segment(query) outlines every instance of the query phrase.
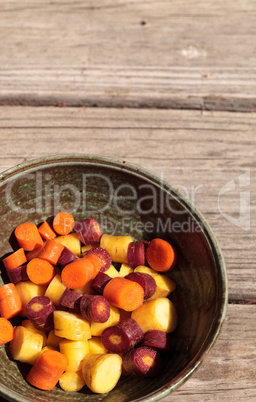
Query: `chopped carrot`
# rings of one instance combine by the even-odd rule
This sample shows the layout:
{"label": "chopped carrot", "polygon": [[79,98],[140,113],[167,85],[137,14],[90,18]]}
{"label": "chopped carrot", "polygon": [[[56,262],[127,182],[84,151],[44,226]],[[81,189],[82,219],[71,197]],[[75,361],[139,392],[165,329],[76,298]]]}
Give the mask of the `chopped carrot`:
{"label": "chopped carrot", "polygon": [[27,259],[23,248],[20,248],[7,257],[3,259],[3,263],[6,269],[7,270],[11,270],[16,268],[26,263],[27,261]]}
{"label": "chopped carrot", "polygon": [[29,261],[33,259],[33,258],[37,258],[42,249],[43,249],[44,245],[44,243],[41,247],[34,250],[30,251],[26,253],[27,261]]}
{"label": "chopped carrot", "polygon": [[51,390],[55,387],[61,376],[66,369],[68,365],[68,360],[65,355],[57,351],[53,350],[47,349],[40,355],[36,362],[32,367],[28,374],[27,381],[32,385],[40,389],[45,390]]}
{"label": "chopped carrot", "polygon": [[176,262],[176,253],[174,249],[171,244],[164,240],[159,238],[154,238],[149,244],[146,251],[146,257],[147,261],[151,268],[156,271],[165,272],[171,270],[174,266]]}
{"label": "chopped carrot", "polygon": [[103,292],[103,296],[108,300],[110,304],[114,306],[122,309],[126,311],[132,311],[141,306],[143,302],[144,298],[144,291],[141,285],[136,282],[131,281],[125,278],[120,277],[116,277],[111,279],[104,288]]}
{"label": "chopped carrot", "polygon": [[11,341],[14,337],[14,329],[10,321],[3,317],[0,317],[0,345],[5,344]]}
{"label": "chopped carrot", "polygon": [[55,217],[53,221],[53,227],[56,233],[60,234],[61,235],[66,235],[70,233],[73,229],[75,225],[75,221],[72,215],[66,212],[59,212]]}
{"label": "chopped carrot", "polygon": [[9,283],[0,287],[0,312],[1,316],[7,319],[9,319],[17,315],[22,311],[23,307],[21,299],[17,290],[14,284],[13,283]]}
{"label": "chopped carrot", "polygon": [[64,248],[64,246],[60,243],[53,240],[47,240],[45,243],[43,248],[38,255],[38,257],[47,261],[51,264],[56,265],[61,254]]}
{"label": "chopped carrot", "polygon": [[94,279],[99,272],[101,268],[102,264],[102,260],[97,256],[94,254],[88,254],[82,258],[84,259],[82,260],[86,260],[91,262],[94,268],[94,270],[93,275],[91,279]]}
{"label": "chopped carrot", "polygon": [[33,258],[27,265],[26,271],[30,281],[38,285],[48,285],[51,281],[55,275],[54,267],[47,261],[40,258]]}
{"label": "chopped carrot", "polygon": [[43,243],[43,241],[39,233],[37,226],[33,223],[29,222],[25,222],[17,226],[14,233],[20,247],[27,251],[31,251],[35,249],[40,247]]}
{"label": "chopped carrot", "polygon": [[44,240],[53,240],[56,236],[56,234],[51,227],[47,221],[44,221],[40,226],[38,229],[39,232],[41,236]]}
{"label": "chopped carrot", "polygon": [[81,258],[66,265],[63,269],[61,273],[61,279],[63,284],[68,288],[73,289],[77,289],[82,288],[85,284],[91,280],[94,274],[94,267],[92,263],[89,259]]}

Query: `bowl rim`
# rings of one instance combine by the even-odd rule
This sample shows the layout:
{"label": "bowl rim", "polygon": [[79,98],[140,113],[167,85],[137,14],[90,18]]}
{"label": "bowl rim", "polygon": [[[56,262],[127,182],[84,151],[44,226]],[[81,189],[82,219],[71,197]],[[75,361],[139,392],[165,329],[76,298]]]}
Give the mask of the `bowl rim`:
{"label": "bowl rim", "polygon": [[[155,185],[171,193],[171,195],[181,203],[197,222],[200,222],[201,229],[212,251],[216,267],[219,271],[221,282],[221,297],[218,297],[218,307],[215,312],[215,318],[209,330],[204,342],[191,362],[180,372],[178,376],[159,389],[150,393],[146,396],[133,400],[133,402],[145,401],[152,402],[159,400],[165,397],[182,385],[190,376],[203,362],[213,347],[219,335],[225,318],[228,301],[228,287],[226,267],[222,252],[217,240],[210,226],[200,211],[177,189],[167,181],[149,170],[141,166],[128,161],[94,154],[73,153],[67,154],[56,154],[32,159],[18,164],[0,173],[0,188],[8,180],[17,175],[22,174],[26,171],[38,169],[38,167],[55,166],[60,164],[83,164],[103,166],[131,173],[136,176],[146,179]],[[10,390],[3,385],[0,389],[0,395],[11,401],[26,402],[31,401],[14,391],[10,394]]]}

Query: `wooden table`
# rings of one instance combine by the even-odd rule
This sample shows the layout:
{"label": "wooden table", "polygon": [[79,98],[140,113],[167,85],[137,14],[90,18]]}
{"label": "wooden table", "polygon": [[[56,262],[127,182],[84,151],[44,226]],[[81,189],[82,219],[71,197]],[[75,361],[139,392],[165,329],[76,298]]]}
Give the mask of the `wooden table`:
{"label": "wooden table", "polygon": [[185,194],[200,210],[208,220],[219,241],[226,262],[229,284],[229,302],[225,323],[215,346],[205,363],[178,391],[163,400],[167,401],[256,401],[256,304],[256,262],[255,225],[256,201],[256,139],[255,134],[256,84],[256,3],[252,0],[236,1],[224,0],[158,0],[131,1],[127,0],[48,1],[16,0],[0,1],[0,172],[26,160],[53,154],[74,153],[97,154],[134,162],[162,176]]}

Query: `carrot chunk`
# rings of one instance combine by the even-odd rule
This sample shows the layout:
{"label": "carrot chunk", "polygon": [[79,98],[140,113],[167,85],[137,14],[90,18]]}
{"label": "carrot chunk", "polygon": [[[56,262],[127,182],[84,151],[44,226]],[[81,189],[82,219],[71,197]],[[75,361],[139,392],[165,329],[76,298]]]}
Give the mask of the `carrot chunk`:
{"label": "carrot chunk", "polygon": [[56,237],[56,233],[53,231],[51,227],[47,221],[44,221],[40,226],[38,229],[39,232],[41,236],[44,240],[52,240]]}
{"label": "carrot chunk", "polygon": [[138,323],[132,318],[128,318],[120,321],[118,323],[103,330],[101,337],[102,342],[105,348],[112,353],[122,353],[127,351],[132,348],[142,340],[144,335],[142,330]]}
{"label": "carrot chunk", "polygon": [[164,368],[164,361],[160,355],[157,351],[147,347],[138,347],[140,348],[130,350],[123,355],[123,367],[126,374],[137,377],[150,377],[155,376],[161,373]]}
{"label": "carrot chunk", "polygon": [[33,258],[27,265],[27,274],[30,281],[38,285],[48,285],[51,281],[53,278],[55,274],[54,267],[47,261],[40,258]]}
{"label": "carrot chunk", "polygon": [[73,289],[77,289],[81,288],[91,279],[92,279],[94,271],[94,267],[92,263],[87,259],[83,258],[80,258],[66,265],[63,269],[61,273],[62,284],[63,283],[67,288]]}
{"label": "carrot chunk", "polygon": [[23,307],[22,304],[21,299],[17,290],[14,284],[13,283],[9,283],[0,287],[0,312],[1,316],[7,319],[9,319],[17,315],[21,312]]}
{"label": "carrot chunk", "polygon": [[45,390],[50,390],[54,388],[61,377],[63,373],[66,369],[68,365],[68,361],[65,355],[57,351],[52,350],[48,349],[43,352],[29,372],[27,377],[27,381],[32,385],[40,389]]}
{"label": "carrot chunk", "polygon": [[11,341],[14,337],[14,329],[10,321],[3,317],[0,317],[0,345],[5,344]]}
{"label": "carrot chunk", "polygon": [[83,295],[80,301],[80,310],[82,317],[83,318],[90,322],[92,321],[100,323],[104,323],[109,319],[110,315],[110,305],[106,298],[100,295],[92,295],[87,294]]}
{"label": "carrot chunk", "polygon": [[17,268],[22,265],[26,263],[27,259],[23,248],[20,248],[7,257],[3,259],[3,263],[7,271],[10,270]]}
{"label": "carrot chunk", "polygon": [[115,277],[108,282],[105,287],[103,291],[103,295],[109,302],[109,303],[126,311],[132,311],[141,306],[143,302],[144,296],[144,291],[141,285],[136,282],[131,281],[125,278],[119,277]]}
{"label": "carrot chunk", "polygon": [[68,213],[64,212],[59,212],[55,217],[53,221],[53,227],[56,233],[60,235],[66,235],[70,233],[73,229],[75,225],[75,221],[72,215]]}
{"label": "carrot chunk", "polygon": [[101,268],[102,264],[101,260],[97,255],[91,254],[86,254],[83,258],[84,261],[88,261],[92,264],[94,269],[93,271],[92,278],[90,279],[94,279],[99,272]]}
{"label": "carrot chunk", "polygon": [[64,248],[64,247],[62,244],[57,242],[53,240],[47,240],[44,245],[44,246],[38,255],[38,257],[47,261],[51,264],[56,265],[61,254]]}
{"label": "carrot chunk", "polygon": [[51,300],[46,296],[34,296],[29,302],[26,306],[26,314],[28,318],[33,324],[35,328],[41,331],[47,332],[54,329],[53,318],[53,312],[56,310]]}
{"label": "carrot chunk", "polygon": [[27,251],[31,251],[35,249],[40,247],[43,243],[43,241],[38,230],[37,226],[33,223],[29,222],[25,222],[17,226],[14,233],[20,247]]}
{"label": "carrot chunk", "polygon": [[146,258],[150,267],[156,271],[165,272],[170,270],[175,267],[176,259],[176,253],[174,249],[171,244],[164,240],[159,238],[154,238],[149,244],[146,251]]}

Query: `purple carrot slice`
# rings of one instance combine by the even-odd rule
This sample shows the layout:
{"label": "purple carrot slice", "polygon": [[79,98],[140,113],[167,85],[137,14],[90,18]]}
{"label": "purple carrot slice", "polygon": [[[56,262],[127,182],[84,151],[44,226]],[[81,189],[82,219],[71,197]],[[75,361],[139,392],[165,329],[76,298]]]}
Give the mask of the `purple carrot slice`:
{"label": "purple carrot slice", "polygon": [[122,353],[127,351],[132,348],[137,344],[143,339],[143,332],[139,324],[135,320],[131,318],[127,318],[120,321],[118,323],[103,330],[101,337],[103,344],[108,351],[115,353]]}
{"label": "purple carrot slice", "polygon": [[110,313],[110,305],[106,298],[100,295],[92,295],[86,294],[81,298],[80,303],[80,310],[82,317],[90,322],[93,321],[93,322],[104,323],[109,319]]}
{"label": "purple carrot slice", "polygon": [[94,244],[99,242],[103,233],[98,223],[95,219],[91,217],[79,222],[76,222],[75,226],[75,230],[77,233],[81,242],[86,245]]}
{"label": "purple carrot slice", "polygon": [[138,283],[143,287],[144,291],[144,298],[145,300],[151,297],[155,293],[156,289],[156,282],[152,275],[150,275],[146,273],[136,272],[132,272],[125,276],[125,278]]}
{"label": "purple carrot slice", "polygon": [[65,290],[60,300],[60,305],[64,307],[67,307],[74,310],[78,312],[80,312],[80,299],[82,298],[83,294],[84,293],[75,292],[74,290],[66,289]]}
{"label": "purple carrot slice", "polygon": [[103,272],[99,272],[93,280],[91,284],[91,289],[97,293],[102,295],[103,293],[104,288],[106,285],[112,278]]}
{"label": "purple carrot slice", "polygon": [[164,367],[164,362],[160,354],[155,350],[144,346],[134,349],[132,349],[123,354],[122,359],[123,357],[123,366],[125,374],[138,377],[151,377],[155,376],[159,374],[163,371]]}
{"label": "purple carrot slice", "polygon": [[128,247],[128,251],[127,256],[129,267],[130,265],[133,269],[134,268],[140,265],[145,265],[146,261],[146,249],[149,243],[149,242],[145,240],[141,240],[136,242],[131,242]]}
{"label": "purple carrot slice", "polygon": [[144,335],[144,337],[142,341],[141,346],[146,346],[151,348],[159,352],[169,352],[170,350],[170,338],[168,334],[160,330],[148,330]]}
{"label": "purple carrot slice", "polygon": [[25,281],[29,280],[26,270],[27,265],[23,265],[11,270],[7,270],[7,273],[9,278],[12,283],[17,283],[21,281]]}
{"label": "purple carrot slice", "polygon": [[58,261],[58,265],[62,268],[64,268],[64,266],[70,263],[78,258],[75,254],[66,247],[65,246],[60,256]]}
{"label": "purple carrot slice", "polygon": [[45,296],[36,296],[32,298],[26,306],[26,314],[29,320],[31,320],[36,329],[47,332],[54,328],[53,317],[53,313],[55,310],[55,308],[49,297]]}
{"label": "purple carrot slice", "polygon": [[93,254],[97,256],[101,260],[102,264],[100,270],[100,272],[104,272],[109,269],[110,265],[111,265],[112,261],[111,257],[108,251],[100,247],[93,247],[84,254],[87,255]]}

